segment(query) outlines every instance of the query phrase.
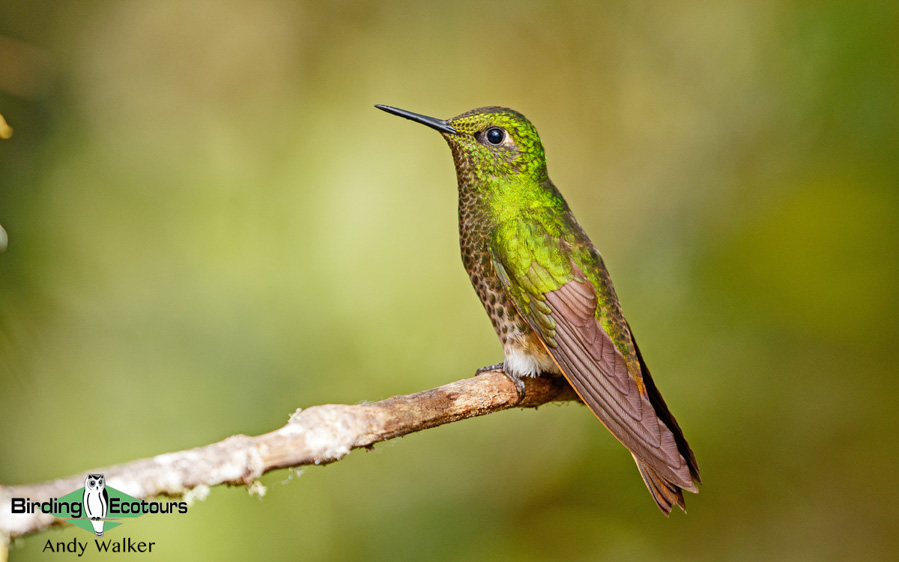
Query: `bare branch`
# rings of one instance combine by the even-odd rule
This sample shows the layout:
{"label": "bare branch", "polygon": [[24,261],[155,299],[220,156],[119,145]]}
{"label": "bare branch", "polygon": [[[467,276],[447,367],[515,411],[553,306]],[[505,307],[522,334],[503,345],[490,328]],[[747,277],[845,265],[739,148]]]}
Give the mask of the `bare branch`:
{"label": "bare branch", "polygon": [[579,400],[563,377],[540,377],[526,380],[526,398],[519,404],[517,391],[509,379],[500,373],[487,373],[414,394],[395,396],[378,402],[353,405],[320,405],[296,411],[283,427],[259,436],[234,435],[211,445],[157,456],[110,467],[92,469],[78,475],[39,484],[0,487],[0,540],[40,531],[61,521],[48,514],[10,514],[10,497],[25,497],[41,502],[60,497],[82,486],[85,473],[104,473],[108,484],[139,499],[161,496],[180,496],[198,487],[225,484],[249,485],[262,475],[275,469],[334,462],[348,454],[351,450],[437,426],[514,407],[535,407],[554,401]]}

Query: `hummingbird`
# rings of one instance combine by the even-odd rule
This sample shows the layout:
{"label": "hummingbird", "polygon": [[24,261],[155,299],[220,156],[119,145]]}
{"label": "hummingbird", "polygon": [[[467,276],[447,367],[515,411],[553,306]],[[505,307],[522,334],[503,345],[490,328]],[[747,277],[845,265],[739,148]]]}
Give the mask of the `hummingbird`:
{"label": "hummingbird", "polygon": [[563,375],[589,409],[630,452],[653,499],[667,517],[675,504],[685,510],[682,490],[697,493],[701,481],[696,460],[678,424],[655,385],[625,317],[602,257],[573,215],[567,203],[548,175],[544,149],[536,128],[522,114],[504,107],[484,107],[444,120],[380,104],[376,108],[438,130],[451,148],[458,181],[460,247],[464,266],[502,344],[503,363],[478,369],[478,373],[500,369],[516,386],[521,399],[524,395],[523,377]]}

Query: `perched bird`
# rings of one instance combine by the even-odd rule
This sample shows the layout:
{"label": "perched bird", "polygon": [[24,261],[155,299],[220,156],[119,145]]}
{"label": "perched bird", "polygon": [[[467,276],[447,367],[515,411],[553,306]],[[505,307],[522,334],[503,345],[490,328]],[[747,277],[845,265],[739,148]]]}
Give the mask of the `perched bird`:
{"label": "perched bird", "polygon": [[523,377],[562,374],[597,418],[631,452],[644,481],[659,508],[668,516],[674,504],[684,508],[683,489],[696,493],[700,478],[696,460],[676,421],[654,383],[623,313],[603,260],[548,176],[544,149],[535,127],[521,113],[502,107],[479,108],[445,121],[384,105],[375,106],[381,110],[425,125],[440,132],[451,148],[458,178],[460,243],[464,266],[503,346],[504,362],[478,371],[502,369],[524,396]]}

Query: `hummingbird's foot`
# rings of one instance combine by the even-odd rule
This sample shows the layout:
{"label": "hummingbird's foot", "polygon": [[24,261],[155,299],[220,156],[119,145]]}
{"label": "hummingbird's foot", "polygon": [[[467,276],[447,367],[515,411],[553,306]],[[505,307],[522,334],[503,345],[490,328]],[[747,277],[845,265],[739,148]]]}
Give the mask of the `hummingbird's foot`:
{"label": "hummingbird's foot", "polygon": [[476,376],[490,372],[502,372],[515,385],[518,395],[518,401],[515,403],[520,403],[525,398],[525,386],[522,379],[506,372],[504,368],[504,363],[500,363],[488,366],[477,369]]}
{"label": "hummingbird's foot", "polygon": [[525,397],[525,385],[522,379],[513,375],[504,372],[505,375],[512,381],[516,388],[518,395],[518,400],[515,404],[522,402]]}
{"label": "hummingbird's foot", "polygon": [[481,375],[488,372],[503,372],[504,367],[504,363],[501,362],[496,364],[483,367],[476,370],[476,376]]}

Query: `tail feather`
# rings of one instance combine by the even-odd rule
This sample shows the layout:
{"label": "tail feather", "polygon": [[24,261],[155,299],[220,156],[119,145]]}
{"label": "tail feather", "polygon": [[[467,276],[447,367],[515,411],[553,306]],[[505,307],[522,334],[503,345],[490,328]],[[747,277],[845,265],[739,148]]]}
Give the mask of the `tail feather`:
{"label": "tail feather", "polygon": [[682,492],[683,488],[693,493],[698,493],[697,485],[701,483],[701,479],[698,466],[695,457],[678,424],[655,385],[632,333],[632,339],[641,368],[644,382],[650,401],[654,408],[656,413],[673,434],[678,450],[685,461],[689,470],[691,482],[689,486],[681,486],[666,479],[649,466],[643,463],[634,455],[635,461],[646,485],[658,506],[667,517],[675,504],[685,511],[685,504]]}
{"label": "tail feather", "polygon": [[685,504],[682,493],[681,488],[667,480],[656,472],[653,468],[642,462],[634,456],[635,461],[643,479],[646,485],[658,506],[667,517],[675,504],[685,511]]}

